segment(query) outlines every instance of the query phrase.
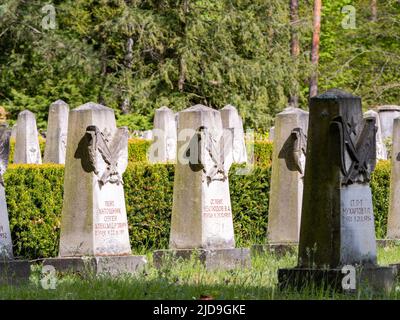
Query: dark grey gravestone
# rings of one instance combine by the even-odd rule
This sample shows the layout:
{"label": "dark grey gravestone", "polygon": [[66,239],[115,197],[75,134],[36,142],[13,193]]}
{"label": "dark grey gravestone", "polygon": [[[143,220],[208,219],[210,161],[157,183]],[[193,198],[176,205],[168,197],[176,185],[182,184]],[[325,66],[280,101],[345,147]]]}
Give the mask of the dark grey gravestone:
{"label": "dark grey gravestone", "polygon": [[306,166],[305,172],[303,202],[300,235],[298,265],[295,269],[281,269],[278,273],[280,287],[293,286],[299,288],[311,283],[318,284],[325,282],[333,287],[341,288],[342,272],[343,266],[352,266],[357,268],[357,277],[363,284],[368,282],[373,288],[389,290],[394,280],[395,270],[391,267],[381,267],[377,266],[374,220],[371,192],[369,184],[371,173],[374,169],[376,160],[375,118],[363,118],[360,98],[339,90],[334,89],[311,99]]}

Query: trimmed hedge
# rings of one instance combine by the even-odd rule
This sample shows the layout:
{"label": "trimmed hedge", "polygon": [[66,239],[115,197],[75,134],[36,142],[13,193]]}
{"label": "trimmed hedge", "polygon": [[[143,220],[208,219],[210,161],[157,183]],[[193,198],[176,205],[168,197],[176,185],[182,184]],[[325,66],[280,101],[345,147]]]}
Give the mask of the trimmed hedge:
{"label": "trimmed hedge", "polygon": [[[63,185],[64,167],[60,165],[10,165],[5,177],[7,200],[15,255],[25,258],[51,257],[58,255],[58,247],[63,194]],[[174,169],[174,165],[152,165],[144,163],[130,163],[124,175],[126,204],[132,249],[137,252],[164,248],[168,248],[172,204]],[[248,246],[255,243],[265,243],[266,237],[269,195],[270,167],[266,166],[255,166],[251,175],[235,175],[238,166],[233,166],[230,172],[230,187],[235,233],[237,246]],[[385,238],[389,197],[390,161],[379,162],[372,178],[371,184],[376,223],[377,238]]]}
{"label": "trimmed hedge", "polygon": [[[128,142],[128,158],[129,162],[133,163],[140,162],[147,162],[147,153],[152,141],[136,138],[131,138]],[[264,140],[254,142],[254,160],[255,164],[260,165],[265,165],[270,166],[272,159],[272,149],[273,145],[271,141]],[[13,158],[15,146],[15,140],[11,138],[10,145],[10,149],[9,162],[13,164]],[[39,144],[43,158],[45,147],[46,140],[39,136]]]}
{"label": "trimmed hedge", "polygon": [[[10,165],[5,177],[7,200],[15,255],[25,258],[51,257],[58,255],[58,247],[63,194],[63,178],[64,170],[62,165]],[[174,165],[154,165],[138,163],[129,165],[124,175],[126,204],[132,249],[137,252],[168,247],[172,204],[174,169]],[[236,239],[237,245],[247,245],[265,241],[270,173],[269,167],[255,167],[253,173],[249,175],[236,175],[234,166],[230,173],[231,196]]]}

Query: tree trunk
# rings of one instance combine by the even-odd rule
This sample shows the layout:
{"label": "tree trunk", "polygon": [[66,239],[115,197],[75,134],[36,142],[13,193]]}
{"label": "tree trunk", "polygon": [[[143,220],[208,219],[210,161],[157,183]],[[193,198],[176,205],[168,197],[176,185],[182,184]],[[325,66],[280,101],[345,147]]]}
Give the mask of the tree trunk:
{"label": "tree trunk", "polygon": [[376,21],[377,19],[377,0],[371,0],[371,5],[370,3],[371,11],[371,21]]}
{"label": "tree trunk", "polygon": [[314,0],[313,26],[313,31],[312,48],[311,52],[312,74],[310,80],[310,90],[309,97],[312,98],[318,94],[318,71],[319,49],[320,36],[321,20],[321,14],[322,0]]}
{"label": "tree trunk", "polygon": [[[298,60],[297,59],[300,53],[300,47],[299,38],[297,30],[299,18],[299,5],[298,0],[290,0],[290,14],[291,36],[291,45],[290,43],[291,51],[291,55],[294,60]],[[298,93],[296,92],[291,94],[290,93],[289,101],[289,105],[293,106],[294,107],[298,107]]]}

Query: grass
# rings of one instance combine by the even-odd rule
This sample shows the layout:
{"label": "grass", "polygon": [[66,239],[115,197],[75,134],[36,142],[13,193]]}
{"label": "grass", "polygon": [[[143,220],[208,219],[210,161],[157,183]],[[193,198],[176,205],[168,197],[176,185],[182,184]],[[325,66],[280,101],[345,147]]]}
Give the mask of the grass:
{"label": "grass", "polygon": [[[194,260],[183,262],[176,262],[168,264],[159,270],[153,267],[151,253],[147,255],[149,262],[145,270],[134,276],[123,276],[118,278],[102,277],[93,277],[83,278],[73,275],[58,276],[56,289],[43,289],[40,282],[40,270],[34,270],[28,284],[16,286],[0,285],[0,299],[167,299],[198,299],[202,296],[210,296],[214,299],[350,299],[400,299],[400,283],[397,283],[395,289],[389,294],[378,294],[366,291],[351,295],[309,288],[301,292],[289,291],[280,292],[277,288],[277,268],[295,267],[297,261],[295,254],[289,254],[279,257],[272,254],[263,254],[252,257],[252,269],[209,272]],[[400,247],[390,247],[378,250],[378,260],[381,265],[400,262]]]}

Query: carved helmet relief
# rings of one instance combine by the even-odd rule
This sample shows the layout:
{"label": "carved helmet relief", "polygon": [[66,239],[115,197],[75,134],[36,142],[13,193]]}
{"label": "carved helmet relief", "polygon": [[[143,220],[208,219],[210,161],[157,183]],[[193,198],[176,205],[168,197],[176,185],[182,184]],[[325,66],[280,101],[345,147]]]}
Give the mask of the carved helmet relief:
{"label": "carved helmet relief", "polygon": [[125,170],[120,164],[126,161],[122,158],[125,156],[128,138],[128,133],[127,128],[121,128],[117,130],[113,138],[110,130],[106,129],[101,132],[97,126],[87,126],[84,138],[86,142],[88,161],[93,171],[99,178],[99,183],[100,187],[104,186],[108,182],[112,184],[123,184],[122,175]]}
{"label": "carved helmet relief", "polygon": [[376,147],[376,141],[375,136],[376,132],[375,119],[374,117],[369,117],[364,119],[364,123],[362,128],[359,128],[359,125],[352,115],[350,119],[347,119],[343,116],[338,116],[331,121],[330,128],[331,133],[339,137],[340,145],[340,167],[343,175],[342,184],[347,185],[355,183],[362,183],[369,182],[371,178],[370,176],[375,167],[376,161],[376,155],[375,151]]}
{"label": "carved helmet relief", "polygon": [[224,136],[222,134],[218,136],[206,127],[202,125],[196,132],[190,142],[185,154],[186,159],[188,159],[191,170],[196,172],[202,170],[203,174],[203,181],[206,180],[208,184],[216,180],[225,181],[227,178],[227,168],[225,168]]}
{"label": "carved helmet relief", "polygon": [[293,129],[281,149],[278,157],[285,160],[288,170],[293,171],[298,171],[302,176],[304,176],[306,157],[307,141],[307,137],[302,128],[298,127]]}

